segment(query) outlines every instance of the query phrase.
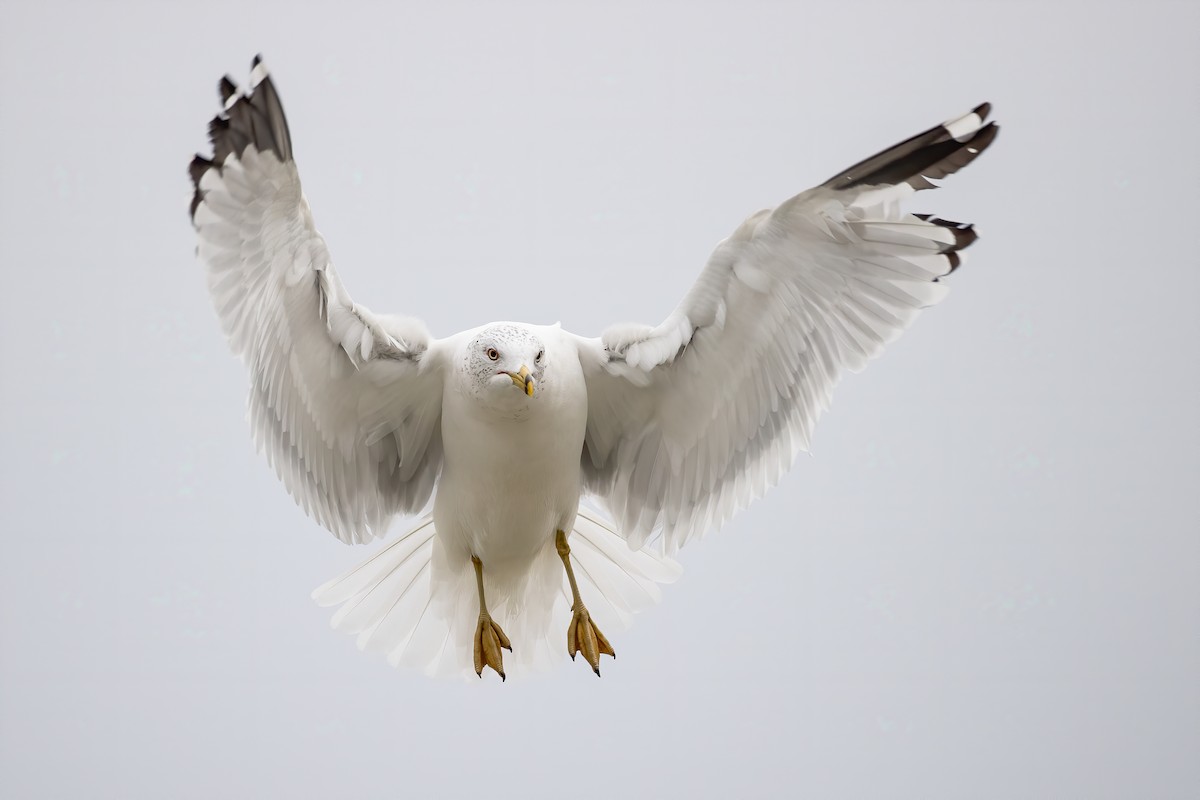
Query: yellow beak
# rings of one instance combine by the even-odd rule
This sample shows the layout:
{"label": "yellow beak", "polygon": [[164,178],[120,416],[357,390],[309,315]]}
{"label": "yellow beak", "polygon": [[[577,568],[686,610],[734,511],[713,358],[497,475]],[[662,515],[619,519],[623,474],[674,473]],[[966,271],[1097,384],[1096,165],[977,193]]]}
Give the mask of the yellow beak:
{"label": "yellow beak", "polygon": [[535,387],[535,382],[529,371],[528,367],[523,365],[518,372],[505,372],[513,381],[516,386],[522,387],[527,395],[531,397],[534,395]]}

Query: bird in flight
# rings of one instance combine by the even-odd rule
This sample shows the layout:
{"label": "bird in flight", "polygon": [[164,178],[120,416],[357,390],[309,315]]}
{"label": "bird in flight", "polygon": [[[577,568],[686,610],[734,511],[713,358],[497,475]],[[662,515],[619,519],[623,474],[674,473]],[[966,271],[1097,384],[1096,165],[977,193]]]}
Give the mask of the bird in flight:
{"label": "bird in flight", "polygon": [[840,375],[860,369],[948,290],[943,280],[961,264],[961,251],[977,238],[972,226],[901,210],[904,200],[972,162],[998,134],[986,104],[869,157],[776,207],[753,214],[719,245],[677,307],[658,325],[617,324],[595,339],[552,327],[503,320],[438,339],[412,317],[378,314],[350,299],[304,198],[282,102],[260,56],[254,58],[245,92],[226,76],[218,86],[224,106],[208,126],[213,153],[191,161],[191,215],[212,298],[228,342],[250,369],[249,414],[255,442],[303,511],[348,544],[385,536],[394,517],[428,512],[406,533],[366,562],[313,592],[322,605],[340,605],[333,626],[357,635],[358,644],[428,673],[506,674],[505,666],[543,666],[561,660],[561,641],[599,676],[601,656],[616,656],[608,633],[623,627],[680,572],[670,556],[772,488],[808,443]]}

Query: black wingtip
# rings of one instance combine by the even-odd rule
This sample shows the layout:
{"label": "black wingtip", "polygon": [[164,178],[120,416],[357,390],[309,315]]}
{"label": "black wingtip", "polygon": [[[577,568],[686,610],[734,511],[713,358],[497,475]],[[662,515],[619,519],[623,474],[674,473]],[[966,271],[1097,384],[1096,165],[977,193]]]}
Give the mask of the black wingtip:
{"label": "black wingtip", "polygon": [[975,243],[978,239],[978,235],[972,224],[967,226],[957,229],[955,233],[956,239],[955,250],[963,250]]}
{"label": "black wingtip", "polygon": [[991,104],[986,102],[972,109],[971,114],[977,115],[980,125],[972,131],[953,136],[950,127],[962,122],[966,117],[943,123],[861,161],[825,182],[823,186],[837,190],[851,189],[862,186],[893,185],[906,181],[916,190],[932,188],[935,181],[954,173],[968,164],[992,143],[998,131],[997,123],[984,121],[991,111]]}
{"label": "black wingtip", "polygon": [[195,186],[197,187],[204,173],[210,168],[214,166],[213,161],[197,153],[189,165],[189,174]]}
{"label": "black wingtip", "polygon": [[955,241],[940,252],[963,250],[970,246],[979,238],[972,224],[961,223],[943,219],[929,214],[916,213],[912,215],[924,221],[951,231]]}
{"label": "black wingtip", "polygon": [[189,164],[189,175],[193,183],[194,190],[189,210],[189,217],[194,219],[198,207],[203,199],[203,195],[199,187],[199,184],[205,172],[214,166],[214,162],[198,154],[197,154]]}
{"label": "black wingtip", "polygon": [[982,153],[995,139],[999,131],[999,125],[995,122],[989,122],[978,130],[968,142],[969,146],[975,150],[975,154]]}
{"label": "black wingtip", "polygon": [[947,251],[945,254],[949,262],[950,267],[947,275],[952,274],[961,265],[962,261],[961,256],[955,251]]}
{"label": "black wingtip", "polygon": [[221,169],[231,154],[240,157],[248,146],[253,145],[261,152],[270,151],[283,163],[292,158],[291,141],[283,108],[259,52],[253,57],[249,84],[243,93],[228,74],[219,81],[218,88],[223,106],[209,122],[208,131],[213,150],[212,157],[197,156],[190,164],[189,170],[195,189],[191,204],[191,213],[193,217],[203,197],[199,189],[200,179],[209,168]]}

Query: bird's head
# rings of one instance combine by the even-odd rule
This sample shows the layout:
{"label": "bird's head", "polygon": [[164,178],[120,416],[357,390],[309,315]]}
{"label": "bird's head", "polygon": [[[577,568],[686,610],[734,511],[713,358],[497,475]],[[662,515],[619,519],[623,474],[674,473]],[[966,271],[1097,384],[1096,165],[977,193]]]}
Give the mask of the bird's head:
{"label": "bird's head", "polygon": [[468,392],[488,405],[500,409],[514,409],[528,407],[537,400],[542,389],[549,358],[545,345],[536,332],[528,327],[510,323],[498,323],[483,329],[467,345],[462,364]]}

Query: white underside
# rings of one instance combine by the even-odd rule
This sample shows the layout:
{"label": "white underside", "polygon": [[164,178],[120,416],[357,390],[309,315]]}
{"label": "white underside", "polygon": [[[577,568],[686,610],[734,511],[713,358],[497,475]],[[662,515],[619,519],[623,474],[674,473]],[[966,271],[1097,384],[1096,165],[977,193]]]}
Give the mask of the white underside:
{"label": "white underside", "polygon": [[[474,678],[472,643],[478,614],[473,570],[469,562],[451,556],[430,515],[367,561],[317,589],[312,596],[322,606],[341,605],[331,621],[334,628],[357,636],[358,648],[384,652],[392,665],[412,667],[431,675],[457,675]],[[506,568],[487,572],[486,591],[490,613],[510,637],[514,651],[504,654],[507,676],[549,668],[566,661],[566,635],[570,612],[570,593],[563,568],[550,538],[527,560],[509,562]],[[570,536],[571,557],[579,586],[590,613],[606,635],[627,629],[634,614],[660,601],[659,584],[675,581],[681,570],[673,560],[645,551],[635,551],[606,523],[586,508],[580,508]]]}

